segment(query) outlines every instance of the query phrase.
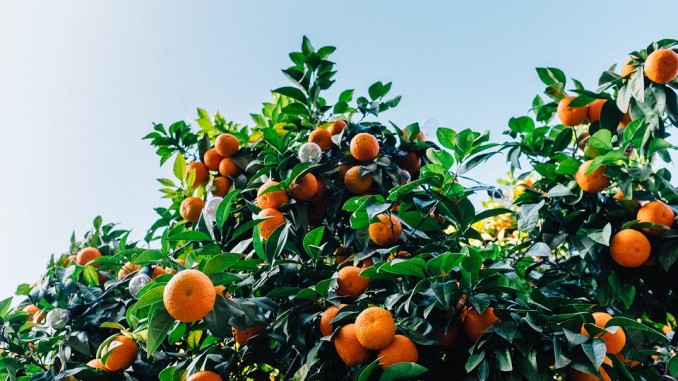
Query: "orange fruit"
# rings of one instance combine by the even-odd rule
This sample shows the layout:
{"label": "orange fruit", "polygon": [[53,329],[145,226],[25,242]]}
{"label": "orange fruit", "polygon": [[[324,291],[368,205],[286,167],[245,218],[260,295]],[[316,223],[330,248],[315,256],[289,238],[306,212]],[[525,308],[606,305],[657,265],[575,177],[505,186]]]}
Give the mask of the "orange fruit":
{"label": "orange fruit", "polygon": [[214,372],[210,371],[201,371],[196,373],[195,373],[189,377],[186,381],[223,381],[223,380],[220,375]]}
{"label": "orange fruit", "polygon": [[[618,327],[615,333],[604,332],[596,335],[595,337],[599,337],[605,342],[608,354],[615,354],[621,352],[626,342],[626,337],[622,328]],[[594,324],[600,328],[605,328],[608,321],[612,319],[612,316],[604,312],[596,312],[592,314],[595,320]],[[581,329],[581,334],[591,336],[584,325]]]}
{"label": "orange fruit", "polygon": [[[69,255],[66,260],[64,264],[64,267],[68,266],[72,263],[75,263],[76,261],[76,255]],[[34,287],[33,285],[32,287]]]}
{"label": "orange fruit", "polygon": [[342,327],[334,339],[334,343],[337,353],[343,362],[348,366],[354,366],[366,361],[370,358],[371,352],[367,349],[363,347],[357,339],[355,333],[355,324],[349,324]]}
{"label": "orange fruit", "polygon": [[208,149],[204,155],[204,162],[207,168],[212,171],[218,171],[220,163],[223,158],[215,149]]}
{"label": "orange fruit", "polygon": [[649,54],[645,61],[644,66],[645,75],[652,81],[659,84],[665,84],[674,80],[678,74],[678,53],[670,49],[659,49]]}
{"label": "orange fruit", "polygon": [[[418,134],[410,139],[410,141],[419,140],[419,141],[423,141],[425,140],[425,136],[423,132],[423,131],[420,130]],[[402,137],[405,138],[406,138],[406,134],[404,130],[402,132]]]}
{"label": "orange fruit", "polygon": [[417,362],[418,358],[418,351],[415,344],[408,338],[402,335],[395,335],[391,343],[387,346],[379,351],[378,357],[380,365],[384,370],[397,363],[406,362]]}
{"label": "orange fruit", "polygon": [[283,214],[279,211],[275,209],[271,208],[267,208],[260,211],[257,216],[258,219],[262,219],[266,217],[270,217],[258,225],[260,235],[262,239],[268,239],[273,232],[280,226],[284,224],[286,220]]}
{"label": "orange fruit", "polygon": [[587,175],[586,173],[593,160],[588,160],[581,164],[575,175],[575,180],[584,192],[593,193],[597,193],[607,188],[610,183],[610,179],[603,174],[606,168],[605,166],[601,166],[594,171]]}
{"label": "orange fruit", "polygon": [[105,359],[104,364],[105,370],[112,371],[124,370],[130,367],[134,362],[138,353],[138,349],[133,340],[123,335],[117,335],[102,351],[102,359]]}
{"label": "orange fruit", "polygon": [[463,324],[466,335],[474,342],[478,340],[483,335],[484,331],[500,319],[494,314],[494,307],[489,307],[480,315],[473,307],[467,310],[463,317]]}
{"label": "orange fruit", "polygon": [[421,160],[419,156],[416,152],[408,152],[406,156],[402,157],[395,157],[395,162],[403,169],[409,172],[412,177],[418,176],[421,165]]}
{"label": "orange fruit", "polygon": [[219,165],[219,172],[222,176],[229,177],[235,177],[239,175],[242,171],[241,169],[232,158],[226,157],[222,159]]}
{"label": "orange fruit", "polygon": [[376,244],[380,246],[393,246],[400,238],[402,231],[402,225],[397,217],[393,214],[388,214],[382,213],[377,216],[379,221],[371,223],[368,228],[368,234],[371,240]]}
{"label": "orange fruit", "polygon": [[233,335],[236,342],[240,345],[246,345],[249,339],[255,336],[264,334],[268,328],[264,325],[258,325],[256,326],[248,327],[243,330],[239,330],[234,327],[232,329]]}
{"label": "orange fruit", "polygon": [[239,149],[239,142],[237,138],[233,135],[228,133],[223,133],[218,136],[215,141],[215,151],[221,156],[225,158],[231,157],[237,153]]}
{"label": "orange fruit", "polygon": [[263,194],[268,188],[280,185],[277,181],[269,180],[259,187],[257,194],[257,203],[260,208],[264,209],[269,208],[278,209],[284,204],[288,202],[288,198],[287,194],[285,190],[279,190],[273,191]]}
{"label": "orange fruit", "polygon": [[361,312],[355,320],[355,333],[356,337],[363,347],[373,350],[379,350],[384,348],[389,345],[394,338],[396,327],[394,320],[390,313],[386,309],[379,307],[369,307]]}
{"label": "orange fruit", "polygon": [[321,314],[320,321],[320,330],[324,337],[332,334],[333,330],[333,326],[331,322],[337,315],[340,309],[344,307],[347,304],[340,304],[339,307],[333,305],[329,307]]}
{"label": "orange fruit", "polygon": [[600,118],[601,111],[606,101],[605,99],[596,99],[596,100],[589,104],[588,103],[587,112],[587,119],[588,119],[590,123],[592,123],[599,120]]}
{"label": "orange fruit", "polygon": [[224,285],[214,286],[215,291],[218,296],[223,296],[221,297],[229,298],[231,297],[230,293],[226,291],[226,287]]}
{"label": "orange fruit", "polygon": [[621,363],[622,363],[632,368],[642,364],[639,361],[626,358],[621,352],[616,354],[615,355]]}
{"label": "orange fruit", "polygon": [[180,209],[180,213],[181,217],[190,222],[197,222],[206,203],[201,198],[195,197],[188,197],[181,202]]}
{"label": "orange fruit", "polygon": [[624,113],[623,112],[620,122],[620,126],[621,128],[625,128],[632,120],[630,115],[628,111]]}
{"label": "orange fruit", "polygon": [[321,200],[325,195],[327,191],[327,186],[326,182],[321,179],[317,178],[316,177],[317,183],[317,189],[315,194],[312,199],[315,200]]}
{"label": "orange fruit", "polygon": [[[76,256],[76,263],[79,265],[84,266],[93,260],[102,256],[101,252],[97,248],[91,247],[86,247],[79,251]],[[96,268],[101,267],[98,263],[92,266]]]}
{"label": "orange fruit", "polygon": [[337,295],[342,296],[346,296],[352,299],[356,298],[366,291],[369,286],[369,279],[360,276],[361,268],[354,266],[346,266],[339,270],[337,281],[338,286],[336,292]]}
{"label": "orange fruit", "polygon": [[307,173],[301,178],[297,178],[291,185],[291,193],[293,198],[297,200],[304,201],[311,200],[309,199],[313,198],[318,190],[318,182],[315,176],[311,173]]}
{"label": "orange fruit", "polygon": [[576,98],[572,96],[568,96],[560,100],[557,109],[557,114],[561,121],[564,125],[572,127],[577,126],[581,124],[586,120],[587,116],[587,106],[575,107],[569,107],[570,102]]}
{"label": "orange fruit", "polygon": [[623,77],[628,77],[625,79],[622,80],[625,81],[631,78],[636,70],[636,67],[632,66],[631,62],[634,58],[629,58],[624,64],[621,69],[620,74]]}
{"label": "orange fruit", "polygon": [[201,185],[206,183],[209,179],[209,172],[205,164],[201,162],[191,162],[186,166],[187,173],[187,177],[193,171],[195,171],[195,177],[194,182],[190,185],[195,188]]}
{"label": "orange fruit", "polygon": [[[669,228],[673,225],[675,216],[673,210],[666,204],[659,200],[650,202],[643,206],[638,210],[636,219],[640,222],[648,222],[663,225]],[[664,230],[660,228],[646,228],[642,230],[648,234],[655,236],[661,235]]]}
{"label": "orange fruit", "polygon": [[444,327],[441,327],[436,330],[436,336],[440,344],[444,348],[450,348],[454,347],[457,342],[460,330],[460,325],[458,322],[449,325],[446,331]]}
{"label": "orange fruit", "polygon": [[625,195],[623,191],[617,191],[613,196],[614,199],[619,201],[623,200]]}
{"label": "orange fruit", "polygon": [[344,120],[338,119],[328,128],[328,130],[332,136],[341,133],[347,125],[347,124]]}
{"label": "orange fruit", "polygon": [[104,364],[102,363],[101,359],[96,358],[89,361],[86,365],[93,368],[100,370],[105,370]]}
{"label": "orange fruit", "polygon": [[[41,309],[33,304],[31,304],[26,306],[21,310],[30,314],[27,320],[27,321],[36,322],[34,323],[41,324],[44,320],[45,316],[41,314]],[[37,319],[33,320],[36,316],[37,314]]]}
{"label": "orange fruit", "polygon": [[[598,381],[601,379],[596,376],[585,373],[570,367],[568,370],[568,376],[567,380],[580,381]],[[599,369],[599,373],[601,373],[603,381],[611,381],[610,377],[602,366]],[[612,366],[611,360],[606,356],[603,363]]]}
{"label": "orange fruit", "polygon": [[165,268],[159,265],[158,265],[153,268],[153,271],[151,275],[151,278],[154,279],[162,275],[165,275],[166,273],[166,272]]}
{"label": "orange fruit", "polygon": [[311,132],[308,138],[308,142],[316,143],[323,151],[329,150],[332,146],[332,142],[331,138],[332,134],[326,129],[321,128],[317,128]]}
{"label": "orange fruit", "polygon": [[202,319],[212,310],[216,299],[216,294],[213,283],[208,276],[197,270],[191,269],[187,269],[179,272],[171,278],[164,289],[163,300],[164,305],[170,315],[175,319],[184,322],[194,322]]}
{"label": "orange fruit", "polygon": [[340,164],[338,168],[338,172],[341,177],[345,177],[345,176],[349,169],[354,167],[346,164]]}
{"label": "orange fruit", "polygon": [[623,229],[613,236],[610,242],[610,252],[613,260],[620,265],[624,267],[633,268],[640,266],[650,258],[651,246],[649,241],[643,234],[636,230],[630,229]]}
{"label": "orange fruit", "polygon": [[126,262],[118,272],[117,276],[120,281],[133,272],[139,270],[140,266],[138,265],[134,265],[130,262]]}
{"label": "orange fruit", "polygon": [[227,177],[220,176],[213,179],[212,184],[211,192],[213,196],[223,197],[227,194],[230,189],[232,185],[232,180]]}
{"label": "orange fruit", "polygon": [[377,140],[373,135],[366,133],[359,133],[353,137],[350,143],[350,152],[353,157],[357,160],[362,161],[370,161],[375,159],[379,153],[380,149],[379,144]]}
{"label": "orange fruit", "polygon": [[363,176],[360,175],[360,166],[354,166],[347,170],[344,177],[344,184],[346,188],[352,193],[357,194],[362,194],[368,191],[372,184],[373,180],[371,175],[367,174]]}

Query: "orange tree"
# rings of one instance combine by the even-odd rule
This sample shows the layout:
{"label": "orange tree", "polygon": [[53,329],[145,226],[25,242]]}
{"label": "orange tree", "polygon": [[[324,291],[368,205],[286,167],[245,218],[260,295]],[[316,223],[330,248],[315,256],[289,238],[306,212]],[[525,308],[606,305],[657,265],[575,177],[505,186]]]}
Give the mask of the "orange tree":
{"label": "orange tree", "polygon": [[[166,126],[158,124],[148,136],[163,164],[172,159],[174,179],[158,179],[170,206],[156,209],[159,217],[141,242],[127,242],[128,233],[96,220],[92,231],[49,264],[45,275],[34,285],[21,285],[16,293],[23,298],[12,308],[12,298],[0,302],[0,374],[11,379],[147,380],[342,379],[533,379],[573,378],[657,379],[678,372],[671,342],[675,299],[671,278],[675,259],[672,203],[677,196],[668,171],[650,168],[655,155],[669,160],[666,129],[676,122],[675,74],[665,72],[678,69],[671,39],[633,53],[625,77],[606,71],[598,91],[587,91],[577,82],[568,99],[564,74],[556,69],[537,69],[553,102],[533,101],[534,117],[513,118],[509,123],[511,143],[492,144],[487,133],[438,127],[435,139],[425,137],[416,123],[403,127],[379,122],[382,113],[398,105],[401,97],[388,97],[392,84],[376,82],[364,97],[343,90],[331,105],[324,94],[334,83],[333,47],[314,48],[305,37],[300,51],[289,54],[293,65],[283,71],[293,85],[277,89],[248,127],[198,109],[197,130],[182,121]],[[525,180],[511,209],[510,190],[479,184],[464,175],[505,152],[514,170],[529,164],[536,181]],[[479,213],[466,196],[484,191],[503,201]],[[514,229],[511,239],[493,237],[483,226],[499,226]],[[625,196],[614,198],[609,189],[622,190]],[[642,260],[649,266],[625,268]],[[563,125],[550,123],[557,112]]]}

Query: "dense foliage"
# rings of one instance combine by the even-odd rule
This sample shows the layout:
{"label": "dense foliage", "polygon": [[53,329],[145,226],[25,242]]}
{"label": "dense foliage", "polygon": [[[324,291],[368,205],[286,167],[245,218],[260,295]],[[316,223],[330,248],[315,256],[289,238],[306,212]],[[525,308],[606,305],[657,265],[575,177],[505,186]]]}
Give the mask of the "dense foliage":
{"label": "dense foliage", "polygon": [[[678,70],[677,40],[663,40],[632,53],[620,76],[613,67],[602,74],[597,90],[588,90],[577,80],[568,91],[566,74],[555,68],[536,69],[547,89],[532,101],[532,115],[510,119],[507,143],[491,143],[489,133],[439,127],[434,138],[426,138],[417,122],[403,127],[380,122],[383,113],[399,104],[400,96],[390,97],[391,83],[376,82],[363,97],[345,89],[332,104],[323,93],[334,84],[333,47],[314,48],[305,37],[300,51],[289,54],[293,65],[283,71],[293,84],[273,91],[273,99],[245,126],[198,109],[197,129],[182,121],[166,126],[158,123],[146,138],[156,149],[162,165],[171,162],[175,179],[158,179],[170,206],[156,209],[159,217],[141,242],[128,242],[129,232],[95,219],[93,227],[81,240],[72,236],[70,250],[51,259],[44,276],[32,285],[19,285],[17,296],[0,302],[0,375],[9,380],[105,380],[292,379],[296,380],[503,379],[514,380],[597,379],[653,380],[678,376],[675,328],[678,248],[674,208],[678,199],[668,168],[658,168],[657,159],[670,163],[669,131],[678,124],[677,80],[665,71]],[[510,179],[499,186],[485,186],[467,177],[470,170],[504,160],[510,164]],[[467,197],[475,192],[493,197],[479,211]]]}

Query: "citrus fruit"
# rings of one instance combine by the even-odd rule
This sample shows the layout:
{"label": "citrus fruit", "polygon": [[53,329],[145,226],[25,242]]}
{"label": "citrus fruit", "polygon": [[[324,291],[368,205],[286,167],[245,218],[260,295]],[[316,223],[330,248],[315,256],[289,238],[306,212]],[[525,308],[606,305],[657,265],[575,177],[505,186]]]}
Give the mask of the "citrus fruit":
{"label": "citrus fruit", "polygon": [[587,106],[575,107],[569,107],[569,104],[576,98],[572,96],[568,96],[560,100],[560,101],[557,107],[557,114],[561,121],[564,125],[572,127],[577,126],[581,124],[586,120],[587,116]]}
{"label": "citrus fruit", "polygon": [[212,282],[209,277],[197,270],[191,269],[187,269],[179,272],[171,278],[164,289],[163,300],[164,305],[170,315],[176,320],[184,322],[194,322],[202,319],[212,310],[216,299],[216,293]]}
{"label": "citrus fruit", "polygon": [[323,336],[327,336],[333,333],[333,326],[331,322],[337,315],[340,309],[346,305],[344,304],[340,304],[339,307],[333,305],[329,307],[321,314],[320,321],[320,330]]}
{"label": "citrus fruit", "polygon": [[283,214],[279,211],[275,209],[271,208],[267,208],[260,211],[257,216],[258,219],[269,217],[258,225],[261,238],[264,239],[268,239],[273,232],[280,226],[284,224],[286,220]]}
{"label": "citrus fruit", "polygon": [[264,193],[267,189],[271,187],[278,186],[279,184],[277,181],[269,180],[260,186],[257,192],[257,204],[260,208],[264,209],[269,208],[278,209],[284,204],[288,202],[288,198],[287,194],[285,190],[277,190]]}
{"label": "citrus fruit", "polygon": [[138,265],[134,265],[130,262],[126,262],[120,269],[118,272],[117,276],[119,280],[123,279],[133,272],[139,270],[140,266]]}
{"label": "citrus fruit", "polygon": [[660,84],[665,84],[670,82],[678,76],[678,54],[672,50],[668,49],[658,49],[647,56],[644,65],[644,71],[646,76],[653,82]]}
{"label": "citrus fruit", "polygon": [[596,99],[596,100],[589,104],[588,103],[587,112],[587,119],[588,119],[590,123],[592,123],[599,120],[600,119],[601,111],[606,101],[605,99]]}
{"label": "citrus fruit", "polygon": [[366,133],[359,133],[353,137],[350,143],[350,152],[353,157],[357,160],[362,161],[370,161],[376,158],[379,153],[380,149],[379,144],[377,140],[373,135]]}
{"label": "citrus fruit", "polygon": [[[425,136],[423,132],[423,131],[420,130],[417,134],[417,135],[411,137],[409,140],[412,141],[416,140],[423,141],[425,140]],[[402,137],[406,139],[406,133],[404,129],[402,132]]]}
{"label": "citrus fruit", "polygon": [[201,162],[192,162],[187,165],[186,169],[187,177],[191,172],[195,172],[195,177],[193,183],[189,185],[195,188],[201,185],[206,183],[209,179],[209,172],[205,164]]}
{"label": "citrus fruit", "polygon": [[417,362],[418,358],[418,351],[415,344],[408,338],[402,335],[395,335],[389,345],[379,351],[378,357],[380,365],[384,370],[395,364],[403,362]]}
{"label": "citrus fruit", "polygon": [[416,179],[417,175],[418,176],[421,165],[421,160],[419,156],[416,152],[409,151],[406,156],[402,157],[395,157],[396,164],[410,173],[411,176]]}
{"label": "citrus fruit", "polygon": [[624,113],[621,115],[620,126],[621,128],[625,128],[632,120],[630,115],[628,111]]}
{"label": "citrus fruit", "polygon": [[201,198],[195,197],[188,197],[181,202],[180,209],[180,214],[186,221],[193,222],[197,222],[206,203]]}
{"label": "citrus fruit", "polygon": [[583,191],[590,193],[597,193],[607,188],[610,183],[610,179],[603,174],[606,168],[605,166],[601,166],[589,174],[585,174],[593,161],[594,160],[588,160],[581,164],[575,175],[575,179],[576,181]]}
{"label": "citrus fruit", "polygon": [[[102,256],[101,252],[97,248],[91,247],[86,247],[79,251],[76,256],[76,263],[81,266],[84,266],[90,262]],[[98,263],[92,266],[96,268],[101,267]]]}
{"label": "citrus fruit", "polygon": [[494,307],[488,307],[481,315],[473,308],[468,309],[463,317],[463,324],[466,335],[474,342],[478,340],[483,335],[484,331],[500,319],[494,314]]}
{"label": "citrus fruit", "polygon": [[343,362],[348,366],[355,366],[369,359],[372,353],[367,349],[363,347],[357,339],[355,333],[355,324],[349,324],[342,327],[334,339],[334,343],[337,353]]}
{"label": "citrus fruit", "polygon": [[[568,370],[568,376],[567,380],[580,381],[599,381],[600,379],[599,377],[586,373],[580,371],[571,367]],[[603,381],[611,381],[611,377],[610,377],[602,366],[599,369],[599,373],[601,373]],[[604,360],[604,363],[612,367],[612,361],[606,356]]]}
{"label": "citrus fruit", "polygon": [[103,349],[101,353],[102,359],[104,359],[104,369],[110,371],[116,371],[129,368],[134,362],[138,353],[138,349],[133,340],[123,335],[118,335],[107,345]]}
{"label": "citrus fruit", "polygon": [[207,168],[212,171],[218,171],[220,163],[223,158],[215,149],[210,149],[205,152],[204,157],[204,162]]}
{"label": "citrus fruit", "polygon": [[354,266],[346,266],[339,270],[337,281],[338,286],[336,292],[340,296],[346,296],[352,299],[356,298],[366,291],[369,285],[369,279],[360,276],[361,268]]}
{"label": "citrus fruit", "polygon": [[402,225],[399,219],[393,214],[388,214],[382,213],[377,216],[379,221],[371,223],[368,228],[368,233],[371,240],[376,244],[380,246],[393,246],[400,238],[402,231]]}
{"label": "citrus fruit", "polygon": [[347,125],[347,124],[344,120],[338,119],[328,128],[328,130],[331,135],[336,135],[342,132]]}
{"label": "citrus fruit", "polygon": [[[606,332],[599,333],[594,337],[599,337],[606,343],[607,353],[614,354],[621,352],[626,342],[626,337],[622,327],[618,327],[614,333]],[[612,319],[612,316],[604,312],[595,312],[593,315],[595,325],[600,328],[605,328],[608,321]],[[583,325],[580,332],[584,335],[590,336],[588,330]]]}
{"label": "citrus fruit", "polygon": [[232,158],[228,157],[224,157],[226,158],[222,159],[219,165],[219,173],[223,176],[231,177],[235,177],[239,175],[242,171],[241,169]]}
{"label": "citrus fruit", "polygon": [[440,345],[444,348],[450,348],[454,347],[457,342],[461,325],[457,322],[449,325],[448,327],[441,327],[436,330],[436,337]]}
{"label": "citrus fruit", "polygon": [[372,184],[373,180],[371,175],[367,174],[360,176],[360,166],[354,166],[347,170],[344,177],[344,184],[346,188],[352,193],[357,194],[362,194],[368,191]]}
{"label": "citrus fruit", "polygon": [[610,252],[613,260],[620,265],[624,267],[633,268],[640,266],[650,258],[651,246],[649,240],[639,231],[631,229],[623,229],[613,236],[610,242]]}
{"label": "citrus fruit", "polygon": [[196,373],[195,373],[189,377],[188,377],[186,381],[223,381],[223,380],[220,375],[211,371],[201,371]]}
{"label": "citrus fruit", "polygon": [[629,58],[624,64],[621,69],[620,73],[622,77],[629,77],[624,80],[631,78],[636,70],[636,66],[635,68],[631,63],[633,59],[634,58]]}
{"label": "citrus fruit", "polygon": [[220,176],[213,179],[212,182],[211,192],[213,196],[223,197],[227,194],[230,189],[232,185],[232,180],[227,177]]}
{"label": "citrus fruit", "polygon": [[237,138],[233,135],[228,133],[223,133],[218,136],[215,141],[215,151],[221,156],[225,158],[231,157],[238,152],[239,148],[239,142]]}
{"label": "citrus fruit", "polygon": [[235,340],[239,345],[246,345],[249,339],[255,336],[264,334],[268,328],[264,325],[255,325],[257,326],[248,327],[243,330],[239,330],[233,326],[232,332]]}
{"label": "citrus fruit", "polygon": [[323,151],[329,150],[332,146],[332,142],[331,138],[332,134],[326,129],[318,128],[311,132],[308,138],[308,142],[314,143],[318,145]]}
{"label": "citrus fruit", "polygon": [[89,361],[86,365],[93,368],[101,370],[105,370],[104,364],[102,363],[101,359],[96,358]]}
{"label": "citrus fruit", "polygon": [[[650,202],[643,206],[638,210],[636,219],[640,222],[648,222],[665,226],[669,228],[673,225],[675,216],[672,209],[666,204],[659,200]],[[661,235],[664,229],[658,228],[646,228],[642,230],[648,234],[656,236]]]}
{"label": "citrus fruit", "polygon": [[380,307],[369,307],[361,312],[355,320],[355,335],[363,347],[373,350],[379,350],[384,348],[390,344],[394,337],[396,330],[396,326],[393,318],[389,312],[385,309]]}
{"label": "citrus fruit", "polygon": [[315,176],[311,173],[307,173],[302,177],[295,180],[291,185],[291,193],[293,198],[300,201],[305,201],[309,200],[314,197],[318,189],[318,182]]}

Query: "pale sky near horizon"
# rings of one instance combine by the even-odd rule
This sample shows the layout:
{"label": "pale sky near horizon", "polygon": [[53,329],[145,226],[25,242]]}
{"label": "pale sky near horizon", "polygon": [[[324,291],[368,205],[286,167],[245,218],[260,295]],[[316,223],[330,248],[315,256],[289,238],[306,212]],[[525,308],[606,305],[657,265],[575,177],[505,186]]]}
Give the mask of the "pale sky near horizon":
{"label": "pale sky near horizon", "polygon": [[[156,217],[152,207],[166,206],[155,179],[168,173],[170,168],[161,169],[153,148],[140,139],[151,130],[153,122],[194,121],[197,106],[247,124],[250,113],[259,111],[261,102],[270,100],[270,90],[288,83],[279,70],[289,65],[287,53],[299,48],[302,35],[308,35],[316,47],[330,44],[339,48],[333,57],[339,71],[335,90],[353,88],[363,95],[373,81],[393,81],[392,93],[404,96],[400,106],[382,117],[401,125],[434,117],[441,126],[492,131],[495,140],[499,140],[509,118],[527,113],[534,95],[544,90],[533,68],[554,65],[594,89],[600,72],[627,59],[627,53],[662,38],[678,38],[675,20],[677,1],[618,2],[610,1],[417,2],[377,1],[249,2],[209,1],[192,2],[160,1],[91,2],[87,1],[30,2],[15,0],[0,2],[0,233],[0,299],[12,295],[18,284],[32,282],[43,272],[50,254],[67,251],[72,231],[79,237],[90,228],[94,216],[101,215],[105,222],[117,222],[140,238]],[[473,174],[489,184],[506,173],[507,167],[499,160]]]}

